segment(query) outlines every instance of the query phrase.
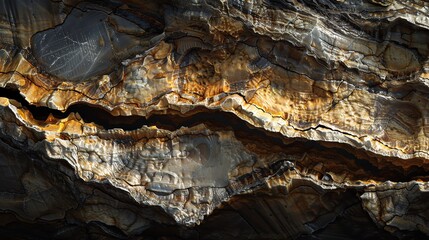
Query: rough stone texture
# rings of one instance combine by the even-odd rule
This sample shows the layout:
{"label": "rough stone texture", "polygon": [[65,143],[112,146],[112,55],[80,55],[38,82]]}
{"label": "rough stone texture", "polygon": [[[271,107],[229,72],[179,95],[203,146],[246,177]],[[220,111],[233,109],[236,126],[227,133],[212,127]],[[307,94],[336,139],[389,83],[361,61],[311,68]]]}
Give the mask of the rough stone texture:
{"label": "rough stone texture", "polygon": [[145,239],[407,239],[421,239],[429,236],[429,65],[429,5],[426,1],[362,0],[253,0],[158,1],[116,0],[107,1],[53,0],[3,0],[0,7],[0,235],[15,239],[53,238],[112,239],[124,238]]}

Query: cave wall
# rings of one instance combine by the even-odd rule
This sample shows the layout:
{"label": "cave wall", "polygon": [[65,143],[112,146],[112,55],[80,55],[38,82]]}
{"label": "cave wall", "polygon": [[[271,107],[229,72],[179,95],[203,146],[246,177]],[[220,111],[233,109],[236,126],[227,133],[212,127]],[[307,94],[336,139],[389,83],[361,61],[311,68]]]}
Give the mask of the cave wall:
{"label": "cave wall", "polygon": [[424,239],[429,235],[428,211],[429,189],[429,3],[417,0],[251,0],[159,1],[113,0],[108,1],[58,0],[3,0],[0,5],[0,234],[11,239],[372,239]]}

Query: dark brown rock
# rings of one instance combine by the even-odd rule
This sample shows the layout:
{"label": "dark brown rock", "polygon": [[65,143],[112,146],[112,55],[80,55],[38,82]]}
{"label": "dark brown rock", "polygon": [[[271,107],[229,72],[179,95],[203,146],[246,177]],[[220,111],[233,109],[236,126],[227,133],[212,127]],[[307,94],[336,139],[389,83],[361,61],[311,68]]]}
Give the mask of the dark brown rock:
{"label": "dark brown rock", "polygon": [[205,1],[55,1],[5,0],[0,6],[0,221],[2,236],[15,239],[44,238],[229,239],[390,239],[394,238],[421,239],[429,235],[427,204],[429,144],[428,74],[429,36],[428,4],[423,1],[324,1],[272,1],[268,0],[240,1],[209,0]]}

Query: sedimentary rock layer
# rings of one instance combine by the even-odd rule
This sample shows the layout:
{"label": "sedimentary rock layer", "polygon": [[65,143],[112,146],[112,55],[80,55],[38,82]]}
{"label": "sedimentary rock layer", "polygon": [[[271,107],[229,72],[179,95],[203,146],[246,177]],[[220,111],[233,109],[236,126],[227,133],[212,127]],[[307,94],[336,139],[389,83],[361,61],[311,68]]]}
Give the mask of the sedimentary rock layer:
{"label": "sedimentary rock layer", "polygon": [[428,213],[429,105],[429,29],[428,4],[423,1],[294,1],[257,0],[253,1],[151,1],[7,0],[0,3],[0,158],[1,169],[0,200],[2,235],[18,238],[35,236],[51,238],[155,238],[159,237],[191,239],[308,239],[353,238],[362,239],[421,238],[429,235]]}

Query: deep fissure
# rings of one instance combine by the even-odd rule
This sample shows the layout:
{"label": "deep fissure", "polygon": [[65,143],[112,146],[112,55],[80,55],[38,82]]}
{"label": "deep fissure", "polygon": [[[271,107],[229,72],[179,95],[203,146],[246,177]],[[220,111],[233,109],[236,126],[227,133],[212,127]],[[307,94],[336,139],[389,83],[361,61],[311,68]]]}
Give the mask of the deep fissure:
{"label": "deep fissure", "polygon": [[88,123],[92,122],[102,127],[107,130],[117,128],[121,128],[125,130],[134,130],[139,129],[143,126],[156,126],[159,128],[173,131],[182,127],[191,127],[202,123],[206,123],[213,126],[217,125],[224,126],[226,122],[230,127],[242,129],[249,127],[242,120],[238,120],[235,114],[211,110],[208,110],[204,108],[191,110],[189,114],[183,115],[176,111],[169,111],[170,114],[153,114],[149,117],[139,116],[114,116],[103,108],[85,103],[77,103],[69,106],[65,112],[54,109],[44,106],[36,106],[31,104],[20,94],[19,90],[11,88],[0,88],[0,97],[16,100],[25,108],[30,111],[34,119],[41,121],[46,121],[49,115],[59,119],[64,119],[72,113],[78,113],[84,122]]}

